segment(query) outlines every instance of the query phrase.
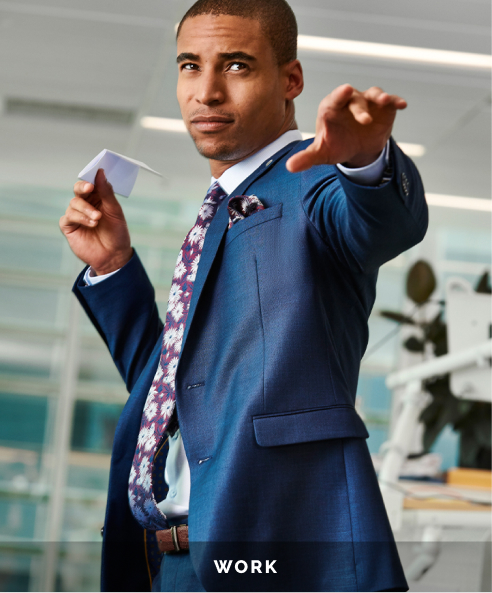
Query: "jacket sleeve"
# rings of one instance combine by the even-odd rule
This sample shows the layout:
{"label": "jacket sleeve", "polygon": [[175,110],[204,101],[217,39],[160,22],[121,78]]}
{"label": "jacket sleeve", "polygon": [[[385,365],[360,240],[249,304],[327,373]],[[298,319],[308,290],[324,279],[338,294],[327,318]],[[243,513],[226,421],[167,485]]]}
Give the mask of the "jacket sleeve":
{"label": "jacket sleeve", "polygon": [[326,167],[316,167],[303,174],[301,181],[304,211],[324,241],[353,272],[371,273],[385,263],[418,243],[424,238],[428,225],[428,211],[421,178],[414,164],[391,138],[390,147],[391,179],[379,187],[362,186],[352,182],[335,167],[330,167],[330,173],[322,175],[320,170]]}
{"label": "jacket sleeve", "polygon": [[147,362],[158,339],[162,339],[163,324],[159,318],[153,287],[136,252],[131,259],[119,272],[92,286],[86,286],[83,279],[87,266],[80,274],[73,287],[73,291],[92,322],[106,344],[117,367],[130,392]]}

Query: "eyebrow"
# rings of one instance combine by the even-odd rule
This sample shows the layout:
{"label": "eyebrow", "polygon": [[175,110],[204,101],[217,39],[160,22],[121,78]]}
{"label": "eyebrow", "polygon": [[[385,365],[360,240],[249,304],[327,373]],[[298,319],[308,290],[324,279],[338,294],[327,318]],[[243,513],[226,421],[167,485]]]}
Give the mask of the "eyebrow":
{"label": "eyebrow", "polygon": [[187,53],[185,52],[178,55],[177,60],[176,60],[178,64],[186,60],[194,61],[198,61],[199,60],[199,56],[195,54],[191,53]]}
{"label": "eyebrow", "polygon": [[[224,53],[220,53],[219,56],[223,59],[227,60],[231,60],[256,61],[255,57],[241,51],[235,51],[237,52]],[[176,60],[178,64],[182,62],[187,60],[192,61],[199,61],[200,57],[196,54],[185,52],[179,54]]]}
{"label": "eyebrow", "polygon": [[238,52],[224,53],[219,54],[221,58],[228,60],[235,60],[235,59],[239,60],[250,61],[256,61],[256,58],[246,53],[241,51],[236,51]]}

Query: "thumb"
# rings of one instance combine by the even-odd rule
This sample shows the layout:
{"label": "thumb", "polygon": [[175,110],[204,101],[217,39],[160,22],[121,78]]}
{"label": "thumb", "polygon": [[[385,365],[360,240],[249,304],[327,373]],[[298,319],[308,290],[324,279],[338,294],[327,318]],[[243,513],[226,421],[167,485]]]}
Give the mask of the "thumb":
{"label": "thumb", "polygon": [[113,190],[112,186],[107,179],[105,173],[103,169],[98,169],[95,177],[94,184],[95,191],[101,199],[109,204],[114,203],[118,203]]}
{"label": "thumb", "polygon": [[313,142],[304,150],[296,154],[289,158],[286,164],[287,170],[293,173],[304,171],[317,164],[323,164],[319,157],[319,148],[315,146],[316,142]]}

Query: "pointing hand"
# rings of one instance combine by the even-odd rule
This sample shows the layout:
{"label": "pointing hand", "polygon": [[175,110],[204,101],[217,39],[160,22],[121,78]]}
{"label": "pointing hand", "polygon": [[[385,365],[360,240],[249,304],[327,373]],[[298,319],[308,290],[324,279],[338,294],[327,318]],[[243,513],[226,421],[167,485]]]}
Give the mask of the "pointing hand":
{"label": "pointing hand", "polygon": [[316,124],[316,136],[309,147],[293,156],[286,162],[287,169],[292,172],[304,171],[315,165],[341,163],[349,167],[363,167],[375,161],[383,150],[391,134],[393,124],[397,111],[406,108],[407,104],[404,99],[396,95],[390,95],[378,87],[372,87],[363,93],[346,84],[338,87],[320,102]]}

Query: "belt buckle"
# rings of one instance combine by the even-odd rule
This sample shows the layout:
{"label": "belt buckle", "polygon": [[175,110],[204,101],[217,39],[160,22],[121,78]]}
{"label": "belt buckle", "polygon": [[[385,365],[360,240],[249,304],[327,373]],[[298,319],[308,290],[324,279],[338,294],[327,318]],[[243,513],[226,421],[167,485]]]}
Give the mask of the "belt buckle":
{"label": "belt buckle", "polygon": [[185,524],[181,524],[177,525],[174,525],[170,528],[174,550],[163,552],[166,554],[176,554],[181,552],[184,550],[179,546],[179,542],[177,532],[178,527],[184,526],[188,526]]}

